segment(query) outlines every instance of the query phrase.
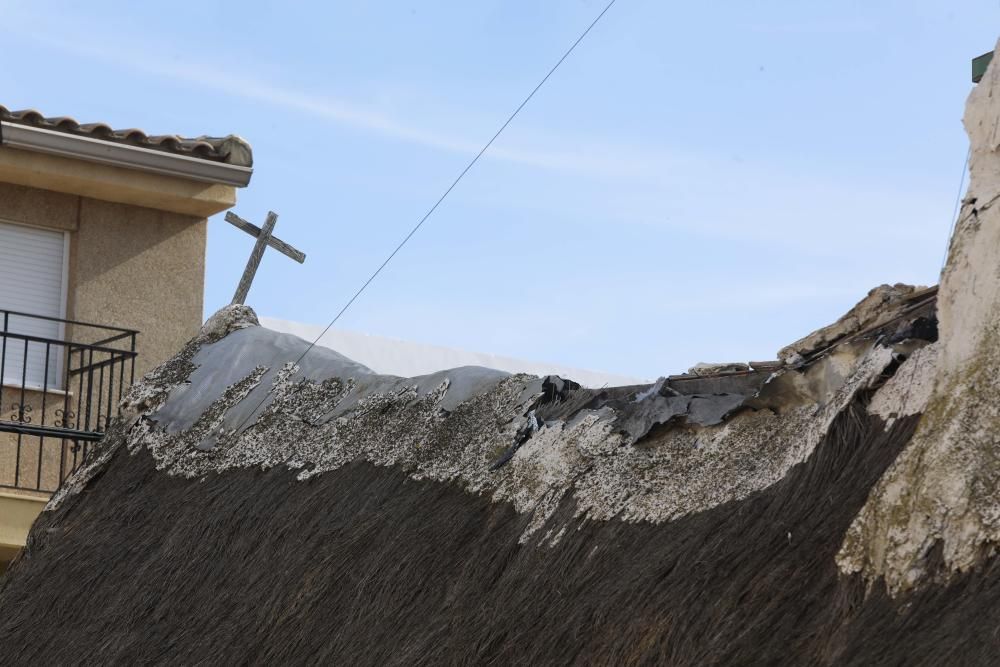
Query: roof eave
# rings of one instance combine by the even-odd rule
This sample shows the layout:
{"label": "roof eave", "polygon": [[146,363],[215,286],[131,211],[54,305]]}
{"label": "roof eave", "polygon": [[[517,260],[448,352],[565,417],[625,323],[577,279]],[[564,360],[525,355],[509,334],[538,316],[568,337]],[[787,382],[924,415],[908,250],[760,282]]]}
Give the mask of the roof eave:
{"label": "roof eave", "polygon": [[54,155],[114,166],[209,183],[240,187],[248,185],[253,172],[252,168],[201,159],[101,140],[4,121],[0,121],[0,144],[7,147]]}

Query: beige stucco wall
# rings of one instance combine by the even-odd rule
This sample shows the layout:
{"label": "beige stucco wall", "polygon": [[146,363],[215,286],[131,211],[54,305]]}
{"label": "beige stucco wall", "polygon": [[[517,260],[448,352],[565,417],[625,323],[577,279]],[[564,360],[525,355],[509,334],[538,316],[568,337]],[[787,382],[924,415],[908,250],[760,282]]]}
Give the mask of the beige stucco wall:
{"label": "beige stucco wall", "polygon": [[77,227],[78,212],[80,197],[66,194],[37,189],[0,182],[0,219],[36,226],[68,231],[74,231]]}
{"label": "beige stucco wall", "polygon": [[145,208],[81,198],[78,228],[71,237],[69,296],[68,310],[75,319],[139,330],[136,377],[174,354],[198,330],[202,317],[207,221],[202,219]]}
{"label": "beige stucco wall", "polygon": [[[65,477],[80,464],[86,451],[82,442],[78,444],[71,441],[54,438],[41,438],[37,436],[0,432],[0,487],[15,487],[46,492],[54,491]],[[76,422],[76,393],[48,392],[43,403],[43,393],[39,391],[21,391],[20,387],[4,385],[2,389],[3,409],[1,417],[6,420],[17,421],[18,415],[17,405],[23,403],[28,408],[23,416],[29,424],[53,426]]]}
{"label": "beige stucco wall", "polygon": [[171,355],[198,330],[202,317],[207,220],[202,218],[15,185],[0,183],[0,220],[66,231],[70,232],[70,251],[67,301],[67,318],[139,330],[137,377]]}
{"label": "beige stucco wall", "polygon": [[52,155],[3,147],[0,151],[0,181],[35,188],[46,191],[86,196],[97,199],[147,207],[203,217],[222,211],[234,205],[236,200],[236,188],[226,185],[212,184]]}
{"label": "beige stucco wall", "polygon": [[31,525],[44,506],[47,499],[46,495],[23,492],[13,493],[0,489],[0,575],[5,570],[8,564],[16,555],[19,550],[24,546],[26,537]]}

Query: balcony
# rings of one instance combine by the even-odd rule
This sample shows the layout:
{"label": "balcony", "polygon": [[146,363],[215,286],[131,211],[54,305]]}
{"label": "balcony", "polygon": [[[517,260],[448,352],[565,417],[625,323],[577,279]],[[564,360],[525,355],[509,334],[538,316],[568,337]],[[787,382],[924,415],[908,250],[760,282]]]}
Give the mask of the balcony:
{"label": "balcony", "polygon": [[49,494],[84,461],[90,447],[101,438],[115,416],[122,396],[134,380],[137,331],[0,309],[0,469],[0,488]]}

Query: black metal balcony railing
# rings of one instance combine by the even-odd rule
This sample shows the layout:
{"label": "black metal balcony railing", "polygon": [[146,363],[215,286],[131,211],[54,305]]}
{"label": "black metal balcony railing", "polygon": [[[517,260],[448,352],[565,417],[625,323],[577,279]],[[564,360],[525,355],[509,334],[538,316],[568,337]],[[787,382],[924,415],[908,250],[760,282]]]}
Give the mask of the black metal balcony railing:
{"label": "black metal balcony railing", "polygon": [[51,492],[84,461],[89,444],[100,439],[118,412],[118,406],[125,391],[134,381],[137,331],[0,309],[0,487]]}

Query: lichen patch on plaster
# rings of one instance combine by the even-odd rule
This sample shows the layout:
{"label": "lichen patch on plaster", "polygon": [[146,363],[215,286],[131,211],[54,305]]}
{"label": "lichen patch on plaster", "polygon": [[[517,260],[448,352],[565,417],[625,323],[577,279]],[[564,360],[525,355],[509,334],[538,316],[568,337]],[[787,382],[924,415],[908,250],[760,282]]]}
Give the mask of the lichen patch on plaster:
{"label": "lichen patch on plaster", "polygon": [[[995,57],[985,76],[969,97],[963,122],[971,142],[970,183],[951,242],[938,294],[939,341],[924,363],[913,367],[915,375],[908,386],[900,377],[899,386],[874,403],[872,409],[882,415],[923,407],[923,416],[914,437],[872,491],[867,502],[850,527],[836,561],[844,573],[860,573],[871,582],[882,579],[892,595],[973,568],[1000,546],[1000,450],[996,447],[1000,424],[1000,278],[997,268],[997,250],[1000,246],[1000,212],[994,204],[1000,196],[1000,68]],[[932,567],[928,554],[939,547],[944,565]],[[899,396],[904,385],[911,396]]]}

